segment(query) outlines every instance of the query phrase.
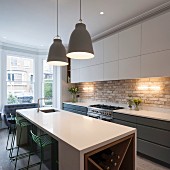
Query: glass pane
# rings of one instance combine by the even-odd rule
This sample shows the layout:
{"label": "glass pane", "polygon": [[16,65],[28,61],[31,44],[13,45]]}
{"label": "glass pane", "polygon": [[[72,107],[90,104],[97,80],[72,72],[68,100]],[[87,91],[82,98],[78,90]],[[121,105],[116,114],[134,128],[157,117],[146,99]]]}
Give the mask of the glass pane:
{"label": "glass pane", "polygon": [[46,105],[52,105],[52,101],[53,87],[53,66],[48,65],[46,61],[47,60],[43,60],[43,82],[42,86],[43,92],[41,93],[43,93],[42,97],[47,98],[45,99],[43,104]]}
{"label": "glass pane", "polygon": [[46,60],[43,60],[43,79],[46,80],[53,80],[53,66],[52,66],[48,64],[47,64]]}
{"label": "glass pane", "polygon": [[7,103],[9,104],[26,103],[32,103],[33,101],[33,95],[34,89],[34,85],[29,82],[13,82],[9,81],[11,82],[7,82]]}
{"label": "glass pane", "polygon": [[46,98],[44,101],[45,105],[52,105],[52,96],[53,82],[49,80],[45,80],[45,82],[43,84],[43,92],[44,96],[42,97]]}
{"label": "glass pane", "polygon": [[7,56],[7,77],[6,75],[7,83],[7,100],[8,104],[19,103],[29,103],[33,102],[34,91],[33,76],[33,59],[26,58],[22,57],[11,56]]}

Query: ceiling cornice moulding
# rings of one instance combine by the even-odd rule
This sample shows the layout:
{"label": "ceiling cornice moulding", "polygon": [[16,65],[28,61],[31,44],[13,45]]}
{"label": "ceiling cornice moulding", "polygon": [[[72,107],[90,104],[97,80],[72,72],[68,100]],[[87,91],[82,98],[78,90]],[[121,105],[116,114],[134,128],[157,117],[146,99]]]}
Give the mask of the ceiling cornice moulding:
{"label": "ceiling cornice moulding", "polygon": [[35,55],[47,55],[47,50],[45,49],[40,49],[32,47],[33,46],[22,45],[18,43],[5,42],[1,42],[0,40],[0,49],[3,50],[12,51],[24,53]]}
{"label": "ceiling cornice moulding", "polygon": [[103,32],[97,35],[92,37],[92,40],[93,42],[103,38],[120,31],[126,28],[141,22],[152,17],[162,13],[168,10],[170,10],[170,1],[168,2],[163,4],[146,12],[143,13],[120,24],[115,26],[114,27]]}

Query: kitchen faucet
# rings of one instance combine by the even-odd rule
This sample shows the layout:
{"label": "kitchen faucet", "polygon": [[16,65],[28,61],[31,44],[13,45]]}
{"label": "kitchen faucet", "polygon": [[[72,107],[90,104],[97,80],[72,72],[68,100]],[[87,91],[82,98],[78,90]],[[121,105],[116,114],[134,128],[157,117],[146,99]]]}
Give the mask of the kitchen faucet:
{"label": "kitchen faucet", "polygon": [[49,98],[38,98],[38,107],[37,112],[41,111],[40,110],[40,100],[45,100]]}

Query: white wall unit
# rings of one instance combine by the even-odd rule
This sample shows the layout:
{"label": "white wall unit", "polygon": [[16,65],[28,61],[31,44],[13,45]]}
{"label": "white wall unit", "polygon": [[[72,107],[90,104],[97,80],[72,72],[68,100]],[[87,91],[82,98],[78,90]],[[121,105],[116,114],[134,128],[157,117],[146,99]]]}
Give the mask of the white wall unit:
{"label": "white wall unit", "polygon": [[88,82],[92,81],[91,74],[91,67],[84,67],[86,68],[81,68],[80,71],[80,82]]}
{"label": "white wall unit", "polygon": [[106,38],[105,37],[103,44],[104,42],[104,62],[111,62],[117,60],[118,60],[118,34],[116,34],[111,36],[110,36]]}
{"label": "white wall unit", "polygon": [[[131,27],[127,29],[98,41],[93,43],[95,58],[88,60],[79,60],[79,62],[74,62],[72,67],[74,70],[72,73],[73,78],[72,82],[87,82],[108,80],[131,79],[143,77],[157,77],[170,76],[170,65],[169,67],[170,59],[170,12],[168,12],[145,21],[142,23]],[[77,71],[76,73],[77,68],[80,68],[79,79]]]}
{"label": "white wall unit", "polygon": [[91,58],[90,65],[95,65],[104,63],[103,62],[103,40],[101,40],[93,43],[94,53],[94,57],[92,60]]}
{"label": "white wall unit", "polygon": [[141,47],[141,24],[134,26],[130,28],[119,33],[119,59],[122,59],[130,57],[138,56],[140,55]]}
{"label": "white wall unit", "polygon": [[140,78],[140,56],[135,57],[129,58],[127,59],[119,60],[119,79],[127,79]]}
{"label": "white wall unit", "polygon": [[164,14],[147,21],[142,24],[142,54],[152,53],[153,52],[165,50],[170,49],[170,12]]}
{"label": "white wall unit", "polygon": [[71,70],[80,68],[80,60],[75,59],[71,59]]}
{"label": "white wall unit", "polygon": [[83,59],[85,60],[80,60],[79,62],[80,68],[82,68],[90,66],[90,62],[94,59]]}
{"label": "white wall unit", "polygon": [[71,70],[71,83],[75,83],[80,82],[80,69],[75,69]]}
{"label": "white wall unit", "polygon": [[118,61],[116,61],[112,62],[104,63],[104,80],[118,80]]}
{"label": "white wall unit", "polygon": [[159,77],[170,76],[170,50],[167,50],[165,51],[154,53],[143,55],[141,57],[141,77]]}
{"label": "white wall unit", "polygon": [[92,66],[84,68],[81,68],[80,71],[80,82],[86,82],[99,81],[103,81],[103,64],[99,64],[99,65]]}
{"label": "white wall unit", "polygon": [[99,40],[101,41],[94,42],[93,45],[94,54],[94,58],[85,60],[80,60],[79,64],[80,68],[82,68],[90,66],[99,64],[103,63],[103,40]]}
{"label": "white wall unit", "polygon": [[91,76],[91,81],[103,81],[103,64],[98,64],[100,65],[91,66],[91,70],[89,76]]}

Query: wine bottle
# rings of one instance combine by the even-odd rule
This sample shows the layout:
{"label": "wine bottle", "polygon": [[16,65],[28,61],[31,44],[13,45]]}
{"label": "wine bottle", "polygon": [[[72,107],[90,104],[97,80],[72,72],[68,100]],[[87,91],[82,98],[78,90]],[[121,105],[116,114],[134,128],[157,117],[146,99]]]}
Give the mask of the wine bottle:
{"label": "wine bottle", "polygon": [[105,160],[108,160],[110,157],[110,155],[103,153],[102,155],[101,153],[101,158]]}
{"label": "wine bottle", "polygon": [[115,154],[114,151],[110,150],[112,149],[108,149],[104,151],[106,152],[105,153],[111,156],[113,156]]}
{"label": "wine bottle", "polygon": [[104,162],[100,162],[99,165],[105,170],[110,170],[111,169],[110,166],[109,166],[105,163]]}

